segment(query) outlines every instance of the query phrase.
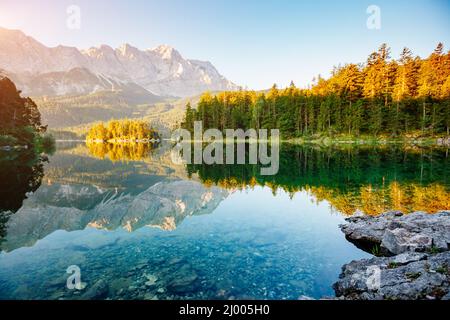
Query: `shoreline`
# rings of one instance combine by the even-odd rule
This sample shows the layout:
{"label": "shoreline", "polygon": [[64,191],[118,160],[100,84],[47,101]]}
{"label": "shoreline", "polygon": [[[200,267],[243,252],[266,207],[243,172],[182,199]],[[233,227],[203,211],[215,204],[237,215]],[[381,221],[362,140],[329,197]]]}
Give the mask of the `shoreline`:
{"label": "shoreline", "polygon": [[28,145],[18,145],[16,146],[0,146],[0,151],[16,151],[27,150],[29,149]]}
{"label": "shoreline", "polygon": [[[323,139],[312,139],[296,138],[294,139],[280,139],[279,143],[298,145],[313,145],[326,147],[339,145],[344,146],[375,146],[398,145],[424,147],[450,147],[450,138],[442,138],[422,140],[416,140],[408,139],[400,140],[396,139],[368,140],[364,139],[344,140],[327,138]],[[56,139],[55,142],[74,142],[97,143],[125,144],[128,143],[158,143],[163,141],[177,143],[177,141],[170,138],[163,138],[155,140],[107,140],[109,141],[99,140],[73,139]],[[231,140],[223,139],[211,141],[203,140],[196,140],[191,139],[182,141],[193,143],[204,143],[221,142],[226,144],[233,143],[233,141]],[[271,143],[271,140],[267,139],[249,140],[235,139],[234,143]],[[0,146],[0,150],[7,149],[16,148],[16,146]]]}
{"label": "shoreline", "polygon": [[[283,143],[295,145],[317,145],[322,146],[345,145],[353,145],[357,146],[361,145],[366,146],[375,145],[373,146],[390,145],[396,145],[425,146],[450,147],[450,137],[448,138],[439,138],[431,139],[429,138],[420,140],[416,139],[358,139],[360,138],[342,140],[340,139],[327,138],[319,139],[300,138],[288,139],[280,139],[278,143]],[[271,143],[271,139],[244,139],[246,140],[238,139],[232,140],[228,139],[208,140],[198,140],[190,139],[182,141],[194,143],[198,142],[205,143],[219,142],[226,143],[256,143],[260,142]],[[163,138],[162,140],[176,143],[178,141],[168,138]]]}
{"label": "shoreline", "polygon": [[415,138],[395,138],[373,137],[334,137],[336,138],[328,137],[323,137],[321,138],[297,138],[284,140],[285,142],[295,144],[305,144],[328,145],[404,145],[427,146],[433,146],[450,147],[450,137],[437,137]]}
{"label": "shoreline", "polygon": [[[109,140],[93,139],[89,140],[87,139],[85,140],[79,140],[88,143],[100,143],[119,144],[124,144],[143,143],[158,143],[162,141],[159,139],[113,139]],[[59,140],[60,142],[64,140]]]}

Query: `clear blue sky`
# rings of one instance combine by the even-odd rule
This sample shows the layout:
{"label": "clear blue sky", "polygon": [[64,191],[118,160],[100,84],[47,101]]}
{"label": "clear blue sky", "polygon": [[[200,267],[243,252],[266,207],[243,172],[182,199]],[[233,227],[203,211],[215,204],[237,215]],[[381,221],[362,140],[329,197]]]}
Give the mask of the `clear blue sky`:
{"label": "clear blue sky", "polygon": [[[380,0],[316,1],[298,0],[136,0],[0,0],[0,27],[20,29],[49,46],[61,44],[85,48],[105,43],[115,47],[126,42],[143,49],[154,47],[160,44],[168,44],[179,50],[184,57],[211,61],[224,76],[240,85],[255,89],[268,88],[274,83],[284,87],[292,80],[302,86],[307,85],[316,74],[327,76],[333,65],[350,62],[361,62],[384,41],[392,47],[392,54],[396,57],[404,46],[408,46],[416,55],[427,56],[440,40],[445,43],[447,51],[450,47],[450,0],[402,0],[390,1]],[[66,7],[76,3],[81,9],[81,30],[66,29]],[[371,3],[381,8],[381,30],[369,30],[366,26],[368,15],[365,10]]]}

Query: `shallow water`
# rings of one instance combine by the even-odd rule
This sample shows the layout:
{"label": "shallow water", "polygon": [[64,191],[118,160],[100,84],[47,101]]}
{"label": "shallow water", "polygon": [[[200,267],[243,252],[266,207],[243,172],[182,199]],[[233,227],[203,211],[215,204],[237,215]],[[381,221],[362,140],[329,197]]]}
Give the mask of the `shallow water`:
{"label": "shallow water", "polygon": [[[419,152],[392,150],[322,151],[287,148],[282,154],[279,175],[272,177],[259,177],[253,167],[206,167],[173,165],[164,147],[151,151],[145,158],[112,162],[107,155],[92,154],[83,145],[59,145],[56,154],[43,164],[37,159],[3,160],[0,165],[11,185],[1,193],[3,218],[0,264],[0,299],[297,299],[303,296],[318,298],[334,295],[332,285],[337,279],[343,264],[370,256],[347,241],[338,226],[348,214],[358,211],[368,214],[375,210],[400,209],[447,209],[449,192],[446,150]],[[67,289],[67,268],[74,265],[79,268],[83,290]]]}

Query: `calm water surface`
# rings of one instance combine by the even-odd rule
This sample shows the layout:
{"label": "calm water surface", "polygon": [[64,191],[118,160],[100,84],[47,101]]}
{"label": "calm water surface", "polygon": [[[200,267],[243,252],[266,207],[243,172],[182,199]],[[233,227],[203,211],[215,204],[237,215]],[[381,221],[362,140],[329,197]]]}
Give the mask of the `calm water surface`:
{"label": "calm water surface", "polygon": [[[14,155],[6,154],[0,156],[0,191],[0,299],[297,299],[302,296],[317,298],[334,295],[332,285],[337,279],[343,263],[372,256],[347,242],[338,227],[352,213],[376,214],[389,209],[437,211],[450,207],[447,150],[400,149],[391,147],[369,148],[320,149],[283,146],[279,174],[271,177],[259,176],[258,166],[185,166],[172,164],[166,148],[132,150],[103,147],[87,147],[81,144],[58,144],[57,152],[46,160],[27,154]],[[79,266],[83,290],[67,289],[67,267]]]}

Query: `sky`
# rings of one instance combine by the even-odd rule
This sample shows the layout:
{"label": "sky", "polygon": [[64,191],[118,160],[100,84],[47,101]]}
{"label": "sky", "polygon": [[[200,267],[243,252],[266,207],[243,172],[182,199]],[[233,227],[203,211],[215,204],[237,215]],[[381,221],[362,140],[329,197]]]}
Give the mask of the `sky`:
{"label": "sky", "polygon": [[[396,58],[404,46],[408,46],[416,55],[427,57],[439,42],[444,42],[446,50],[450,50],[450,0],[350,0],[344,1],[328,0],[154,0],[0,0],[0,27],[21,30],[47,46],[66,45],[84,49],[102,44],[117,47],[126,42],[141,49],[153,48],[161,44],[173,45],[185,58],[211,61],[221,74],[237,84],[250,89],[267,89],[275,83],[282,88],[292,81],[302,87],[309,85],[314,77],[320,74],[326,78],[334,66],[352,62],[357,63],[366,61],[368,55],[385,42],[392,48],[392,56]],[[66,12],[70,5],[76,5],[80,10],[80,28],[68,28],[67,21],[74,16]],[[379,8],[380,16],[366,11],[371,4]],[[380,28],[368,28],[367,21],[377,21],[379,16]]]}

